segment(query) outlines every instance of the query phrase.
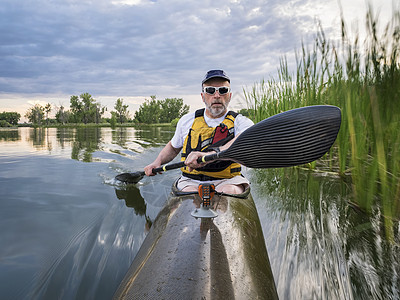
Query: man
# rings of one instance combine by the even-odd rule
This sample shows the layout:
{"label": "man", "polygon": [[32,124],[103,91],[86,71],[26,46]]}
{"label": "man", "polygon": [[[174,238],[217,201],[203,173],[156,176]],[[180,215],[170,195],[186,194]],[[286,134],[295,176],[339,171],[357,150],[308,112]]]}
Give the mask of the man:
{"label": "man", "polygon": [[174,135],[170,142],[164,147],[154,162],[145,167],[144,169],[147,176],[152,176],[152,169],[160,166],[171,161],[182,149],[182,158],[185,162],[186,167],[182,169],[182,175],[178,182],[177,187],[183,191],[197,191],[199,183],[204,182],[211,182],[215,185],[216,191],[231,194],[241,194],[249,184],[248,180],[240,174],[240,164],[230,161],[218,161],[206,163],[197,163],[197,158],[212,153],[211,150],[216,152],[228,149],[238,135],[249,127],[253,125],[252,121],[241,115],[227,110],[232,95],[230,88],[230,79],[223,70],[209,70],[202,82],[202,91],[201,96],[205,105],[205,109],[200,109],[195,112],[184,115],[179,121]]}

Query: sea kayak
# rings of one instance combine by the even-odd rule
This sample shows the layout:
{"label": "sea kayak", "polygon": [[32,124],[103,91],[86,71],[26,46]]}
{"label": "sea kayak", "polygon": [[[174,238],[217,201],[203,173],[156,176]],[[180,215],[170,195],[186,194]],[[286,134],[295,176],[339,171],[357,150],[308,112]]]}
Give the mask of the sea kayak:
{"label": "sea kayak", "polygon": [[158,215],[125,277],[114,295],[114,299],[274,299],[278,298],[260,222],[254,202],[248,189],[241,195],[215,195],[211,202],[211,206],[218,215],[214,218],[196,218],[191,215],[200,207],[201,199],[198,194],[190,193],[183,193],[177,190],[174,183],[171,194],[166,204]]}

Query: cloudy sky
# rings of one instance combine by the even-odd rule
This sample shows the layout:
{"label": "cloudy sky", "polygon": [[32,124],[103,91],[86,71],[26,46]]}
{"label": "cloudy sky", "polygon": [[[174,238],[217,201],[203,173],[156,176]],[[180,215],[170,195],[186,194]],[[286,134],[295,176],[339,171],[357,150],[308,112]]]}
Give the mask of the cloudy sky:
{"label": "cloudy sky", "polygon": [[[291,64],[295,63],[294,57],[295,49],[301,48],[301,42],[310,43],[315,35],[317,20],[321,22],[327,36],[331,39],[339,38],[340,9],[337,0],[222,0],[206,1],[162,0],[0,0],[0,111],[18,111],[22,115],[36,102],[68,106],[70,96],[87,92],[111,111],[117,98],[123,98],[132,113],[149,95],[157,95],[158,100],[170,97],[181,97],[193,110],[203,105],[199,96],[202,77],[208,69],[223,68],[230,76],[235,99],[233,107],[241,105],[241,92],[243,87],[251,87],[255,82],[275,76],[281,57],[286,56]],[[367,6],[365,0],[344,0],[342,4],[345,19],[351,28],[359,21],[362,29]],[[392,15],[392,0],[371,0],[373,6],[385,25]]]}

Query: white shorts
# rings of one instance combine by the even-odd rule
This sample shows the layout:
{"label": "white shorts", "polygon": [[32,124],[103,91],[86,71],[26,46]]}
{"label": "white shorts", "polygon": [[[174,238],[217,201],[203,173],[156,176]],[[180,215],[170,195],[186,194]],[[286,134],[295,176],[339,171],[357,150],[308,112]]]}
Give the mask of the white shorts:
{"label": "white shorts", "polygon": [[177,183],[177,188],[180,190],[190,186],[198,187],[199,184],[210,183],[214,184],[216,188],[217,186],[221,187],[225,185],[243,185],[244,188],[247,188],[250,184],[250,182],[244,177],[240,175],[234,177],[229,179],[225,179],[208,181],[202,181],[196,180],[186,177],[182,175],[179,179]]}

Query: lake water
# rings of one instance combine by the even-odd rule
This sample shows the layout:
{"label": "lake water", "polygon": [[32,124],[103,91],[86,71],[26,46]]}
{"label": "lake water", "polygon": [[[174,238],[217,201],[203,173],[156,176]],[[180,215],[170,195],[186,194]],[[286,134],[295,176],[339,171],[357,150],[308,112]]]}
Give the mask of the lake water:
{"label": "lake water", "polygon": [[[129,267],[157,214],[163,206],[171,185],[180,172],[175,170],[150,178],[145,177],[139,184],[126,186],[115,181],[114,176],[123,172],[140,170],[154,159],[173,134],[173,127],[149,127],[138,130],[131,128],[112,128],[42,129],[25,128],[0,130],[0,294],[2,299],[110,299]],[[394,239],[387,241],[380,208],[375,206],[370,216],[349,204],[350,188],[340,180],[327,174],[315,174],[302,170],[289,168],[276,170],[245,170],[252,183],[252,192],[260,217],[278,292],[281,299],[400,299],[400,264],[398,260],[400,252],[400,226],[398,221],[394,222]]]}

